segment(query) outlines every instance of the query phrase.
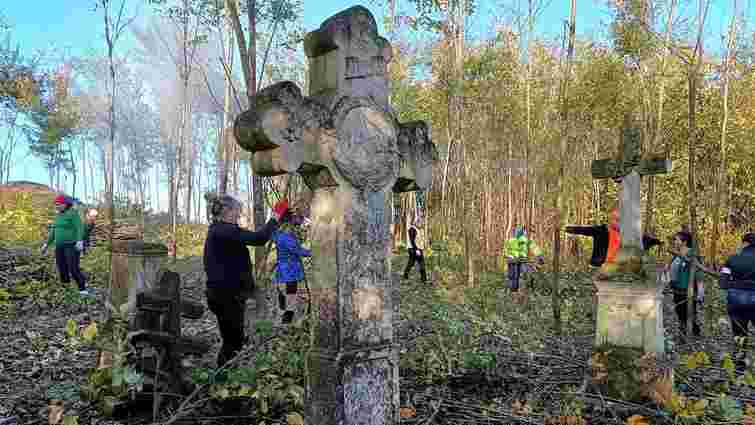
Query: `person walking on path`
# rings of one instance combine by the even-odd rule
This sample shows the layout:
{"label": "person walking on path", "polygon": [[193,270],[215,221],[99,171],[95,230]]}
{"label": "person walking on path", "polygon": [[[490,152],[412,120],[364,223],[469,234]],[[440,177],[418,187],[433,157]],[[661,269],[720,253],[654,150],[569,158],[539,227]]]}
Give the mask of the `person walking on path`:
{"label": "person walking on path", "polygon": [[84,228],[79,213],[73,206],[73,199],[64,195],[60,195],[55,198],[55,208],[57,213],[46,242],[42,246],[42,254],[46,254],[49,246],[54,244],[55,250],[56,264],[59,272],[61,283],[69,284],[72,276],[77,283],[81,295],[89,295],[90,291],[86,288],[86,279],[80,269],[80,258],[81,252],[84,248]]}
{"label": "person walking on path", "polygon": [[273,218],[255,232],[243,229],[238,225],[242,207],[241,203],[231,196],[226,195],[220,196],[212,195],[207,197],[212,219],[204,246],[203,260],[205,272],[207,276],[206,291],[208,307],[216,316],[220,333],[223,343],[217,359],[218,368],[222,367],[242,349],[245,339],[245,289],[254,289],[254,278],[252,272],[252,265],[247,245],[262,246],[270,240],[288,206],[285,200],[278,202],[273,208]]}
{"label": "person walking on path", "polygon": [[[536,259],[540,264],[544,264],[543,251],[536,243],[528,238],[526,231],[523,226],[517,226],[513,232],[513,237],[506,242],[504,253],[507,261],[507,273],[511,291],[516,295],[519,291],[521,277],[526,272],[525,265],[532,259]],[[519,299],[518,294],[515,298]]]}
{"label": "person walking on path", "polygon": [[292,322],[294,315],[294,309],[297,303],[298,283],[305,279],[302,258],[311,256],[311,251],[302,247],[295,233],[294,228],[302,224],[304,219],[300,216],[294,215],[291,211],[287,211],[282,218],[281,227],[273,233],[272,239],[275,243],[276,249],[276,262],[274,270],[273,283],[286,287],[284,297],[279,290],[281,309],[285,310],[282,317],[282,323],[286,324]]}
{"label": "person walking on path", "polygon": [[417,242],[418,229],[413,223],[409,228],[407,232],[409,245],[408,250],[409,257],[408,262],[403,274],[403,279],[408,279],[410,273],[416,262],[419,268],[421,280],[423,284],[428,284],[423,251],[423,245]]}

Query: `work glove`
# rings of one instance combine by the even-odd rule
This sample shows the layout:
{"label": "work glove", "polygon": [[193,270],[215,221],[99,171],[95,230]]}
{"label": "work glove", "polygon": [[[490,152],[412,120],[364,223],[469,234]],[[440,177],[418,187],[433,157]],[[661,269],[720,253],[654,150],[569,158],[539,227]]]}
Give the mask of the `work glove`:
{"label": "work glove", "polygon": [[84,247],[84,241],[77,241],[76,244],[76,248],[79,252],[83,251]]}
{"label": "work glove", "polygon": [[288,210],[289,206],[287,199],[284,198],[280,200],[273,206],[273,214],[276,219],[280,222],[282,218]]}
{"label": "work glove", "polygon": [[46,255],[48,249],[48,245],[45,241],[42,246],[40,250],[40,251],[42,255]]}

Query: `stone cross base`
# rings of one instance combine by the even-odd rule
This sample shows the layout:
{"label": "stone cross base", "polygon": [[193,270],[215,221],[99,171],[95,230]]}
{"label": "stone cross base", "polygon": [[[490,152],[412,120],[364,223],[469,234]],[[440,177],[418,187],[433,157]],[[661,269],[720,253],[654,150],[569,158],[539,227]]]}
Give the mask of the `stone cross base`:
{"label": "stone cross base", "polygon": [[161,244],[146,243],[140,240],[130,240],[126,241],[114,241],[112,247],[113,260],[111,266],[112,277],[109,292],[110,301],[116,309],[122,309],[124,304],[127,304],[130,317],[132,318],[135,311],[137,294],[153,288],[160,279],[159,273],[168,253],[167,247]]}
{"label": "stone cross base", "polygon": [[656,280],[656,264],[645,264],[643,277],[635,280],[609,280],[599,279],[599,273],[594,281],[597,291],[598,306],[596,334],[592,359],[592,383],[598,386],[600,391],[611,397],[640,402],[644,398],[653,396],[653,388],[659,380],[673,375],[671,371],[660,369],[657,362],[665,353],[663,318],[663,284]]}
{"label": "stone cross base", "polygon": [[654,268],[648,267],[649,275],[643,280],[631,282],[617,281],[593,280],[598,290],[598,308],[595,345],[611,344],[619,346],[642,349],[646,352],[662,353],[665,351],[663,322],[662,293],[663,286],[657,284]]}

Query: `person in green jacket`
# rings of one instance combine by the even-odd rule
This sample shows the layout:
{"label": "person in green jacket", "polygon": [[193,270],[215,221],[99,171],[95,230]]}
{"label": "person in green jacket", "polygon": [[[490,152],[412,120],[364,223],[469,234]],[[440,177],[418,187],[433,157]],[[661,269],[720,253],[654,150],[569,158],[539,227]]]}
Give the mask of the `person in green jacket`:
{"label": "person in green jacket", "polygon": [[61,195],[55,198],[55,206],[57,213],[46,243],[43,244],[42,253],[46,254],[49,245],[54,244],[56,261],[61,281],[65,284],[70,283],[71,276],[77,282],[81,295],[88,295],[85,277],[80,269],[80,254],[84,247],[84,227],[78,212],[73,206],[73,200],[67,196]]}
{"label": "person in green jacket", "polygon": [[[676,233],[674,241],[679,248],[679,255],[674,255],[670,267],[670,283],[673,293],[674,308],[680,324],[681,332],[682,336],[686,336],[687,325],[688,299],[687,293],[690,275],[691,262],[690,260],[696,256],[696,246],[690,233],[683,231]],[[694,336],[700,336],[701,330],[697,320],[697,303],[694,302],[692,311],[693,331]],[[698,297],[698,289],[696,283],[702,276],[697,270],[693,284],[696,284],[693,288],[696,300]]]}
{"label": "person in green jacket", "polygon": [[544,263],[543,253],[540,247],[533,241],[528,238],[525,229],[519,225],[514,231],[514,236],[506,242],[505,249],[505,254],[507,261],[508,276],[512,292],[517,292],[519,289],[519,284],[521,276],[525,271],[524,266],[531,258],[536,258],[540,264]]}

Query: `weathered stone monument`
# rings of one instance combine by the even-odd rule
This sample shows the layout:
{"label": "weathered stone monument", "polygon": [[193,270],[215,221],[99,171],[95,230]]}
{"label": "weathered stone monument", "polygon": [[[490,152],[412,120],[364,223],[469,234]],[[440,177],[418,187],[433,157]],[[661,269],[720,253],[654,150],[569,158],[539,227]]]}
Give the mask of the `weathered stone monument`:
{"label": "weathered stone monument", "polygon": [[[188,391],[188,372],[183,370],[181,360],[185,354],[204,355],[211,347],[211,342],[198,339],[181,336],[181,318],[200,319],[204,313],[203,305],[181,299],[180,277],[177,273],[166,271],[163,267],[169,250],[162,244],[146,243],[141,240],[119,240],[112,243],[113,260],[111,267],[112,278],[107,299],[117,311],[126,313],[129,321],[127,340],[136,347],[138,355],[133,357],[136,369],[145,375],[145,390],[142,395],[149,396],[163,392],[180,393]],[[116,416],[129,410],[131,404],[144,398],[140,397],[129,401],[107,399],[104,405],[105,413]],[[112,353],[102,352],[98,361],[100,367],[111,367]],[[154,401],[156,406],[160,403],[159,399]]]}
{"label": "weathered stone monument", "polygon": [[[671,162],[664,157],[652,156],[645,159],[641,158],[640,132],[627,117],[625,121],[618,159],[595,160],[592,165],[592,177],[598,179],[612,178],[621,182],[622,189],[620,200],[620,226],[621,244],[614,263],[606,262],[596,274],[594,282],[598,290],[598,309],[595,347],[608,345],[633,349],[640,353],[653,353],[657,355],[663,353],[665,348],[663,330],[662,287],[656,278],[657,265],[652,257],[643,255],[641,213],[641,176],[668,173],[671,169]],[[621,375],[608,373],[609,379],[626,379]]]}
{"label": "weathered stone monument", "polygon": [[388,202],[392,192],[410,191],[430,186],[433,161],[437,159],[437,152],[430,139],[429,127],[424,122],[398,123],[388,104],[389,84],[386,74],[392,51],[389,42],[378,35],[375,19],[365,7],[356,6],[333,16],[305,37],[305,50],[310,63],[309,97],[303,97],[295,83],[283,82],[267,87],[255,97],[252,108],[236,118],[234,132],[238,143],[253,154],[252,166],[255,173],[266,176],[298,172],[314,193],[311,205],[311,229],[313,275],[309,277],[312,294],[312,346],[307,359],[307,386],[306,419],[310,425],[357,424],[392,424],[398,422],[398,355],[394,346],[390,224],[391,218]]}

